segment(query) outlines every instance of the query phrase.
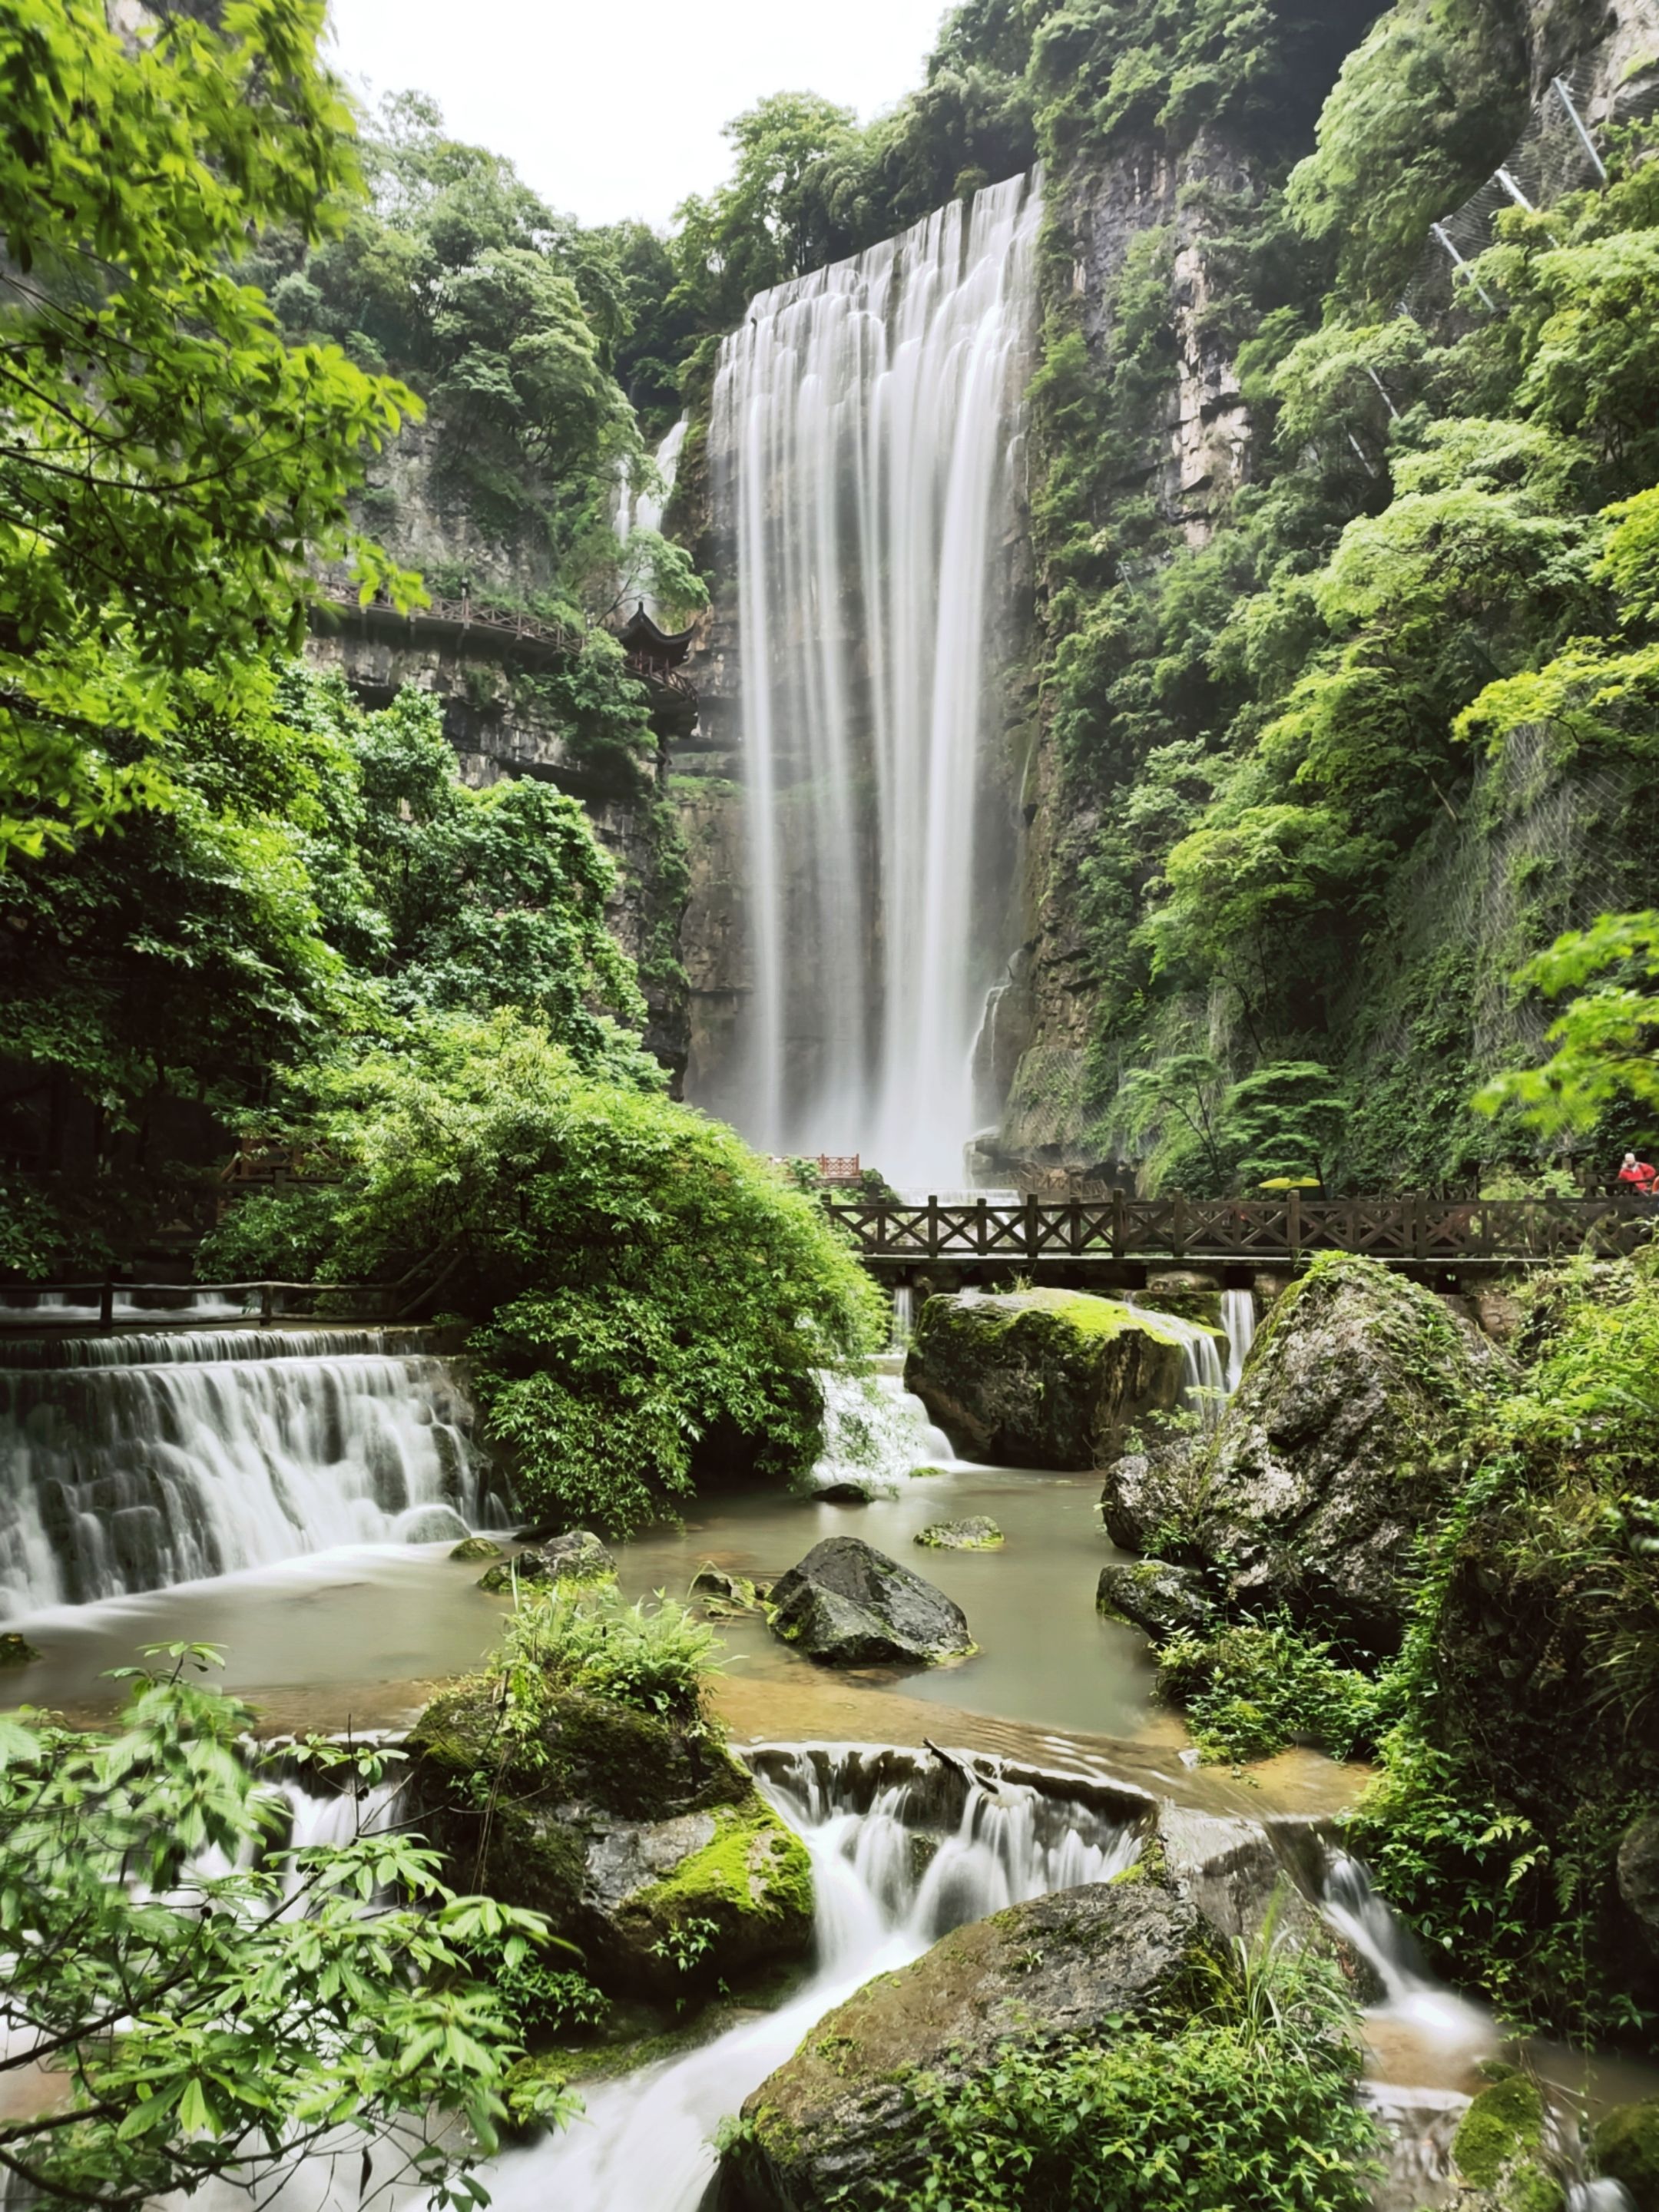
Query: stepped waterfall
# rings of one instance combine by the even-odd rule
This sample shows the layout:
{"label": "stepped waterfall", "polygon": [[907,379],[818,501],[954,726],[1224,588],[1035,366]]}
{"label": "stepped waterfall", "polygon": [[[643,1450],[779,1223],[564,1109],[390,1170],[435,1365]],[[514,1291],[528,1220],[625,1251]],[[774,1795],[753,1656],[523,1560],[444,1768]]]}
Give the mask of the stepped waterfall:
{"label": "stepped waterfall", "polygon": [[963,1146],[998,1103],[975,1099],[974,1041],[1008,956],[1015,840],[1015,771],[1005,738],[1000,677],[1010,648],[1024,540],[1019,526],[1023,396],[1031,360],[1040,185],[1023,176],[984,190],[876,248],[759,295],[720,355],[711,434],[719,522],[734,565],[753,982],[741,1051],[738,1118],[752,1140],[771,1152],[861,1153],[896,1181],[959,1181]]}
{"label": "stepped waterfall", "polygon": [[224,1574],[340,1545],[461,1534],[481,1510],[465,1397],[416,1331],[346,1330],[198,1331],[9,1343],[0,1359],[0,1620]]}

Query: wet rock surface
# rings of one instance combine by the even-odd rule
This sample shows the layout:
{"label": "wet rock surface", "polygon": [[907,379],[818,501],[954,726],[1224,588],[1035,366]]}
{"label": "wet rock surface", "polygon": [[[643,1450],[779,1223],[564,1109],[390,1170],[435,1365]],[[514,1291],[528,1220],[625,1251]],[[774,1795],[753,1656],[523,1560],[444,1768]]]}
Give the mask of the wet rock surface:
{"label": "wet rock surface", "polygon": [[1659,1810],[1632,1823],[1621,1838],[1615,1867],[1619,1895],[1651,1949],[1659,1954]]}
{"label": "wet rock surface", "polygon": [[1214,1609],[1202,1574],[1197,1570],[1173,1566],[1160,1559],[1112,1562],[1101,1570],[1096,1598],[1097,1611],[1141,1628],[1158,1642],[1186,1631],[1201,1632],[1212,1622]]}
{"label": "wet rock surface", "polygon": [[1000,1548],[1004,1541],[1003,1532],[993,1520],[985,1516],[972,1516],[950,1521],[931,1523],[915,1534],[914,1543],[923,1547],[966,1551],[984,1551]]}
{"label": "wet rock surface", "polygon": [[1129,1880],[1059,1892],[955,1929],[913,1965],[874,1980],[817,2025],[797,2052],[744,2103],[744,2136],[728,2154],[722,2176],[722,2212],[815,2212],[835,2203],[863,2202],[879,2182],[902,2182],[911,2137],[902,2077],[914,2069],[955,2081],[985,2070],[1004,2045],[1029,2046],[1066,2036],[1109,2039],[1115,2029],[1176,1990],[1187,1974],[1200,1929],[1193,1908],[1145,1881]]}
{"label": "wet rock surface", "polygon": [[1397,1646],[1417,1583],[1417,1540],[1462,1479],[1461,1450],[1473,1407],[1504,1370],[1504,1356],[1424,1290],[1373,1262],[1340,1255],[1320,1261],[1277,1302],[1254,1347],[1250,1364],[1214,1436],[1194,1446],[1187,1468],[1169,1450],[1121,1462],[1109,1474],[1105,1503],[1108,1528],[1121,1540],[1158,1540],[1173,1564],[1211,1565],[1236,1610],[1285,1610],[1300,1623],[1382,1651]]}
{"label": "wet rock surface", "polygon": [[613,1993],[678,2000],[805,1952],[811,1943],[812,1887],[805,1849],[760,1796],[747,1772],[718,1741],[701,1730],[576,1692],[550,1696],[533,1738],[507,1737],[487,1685],[468,1682],[433,1701],[410,1736],[411,1813],[419,1827],[445,1854],[456,1884],[547,1914],[556,1933],[579,1945],[588,1976]]}
{"label": "wet rock surface", "polygon": [[772,1586],[768,1608],[772,1633],[821,1663],[832,1665],[929,1664],[967,1654],[974,1649],[966,1616],[941,1590],[860,1539],[836,1538],[822,1542]]}
{"label": "wet rock surface", "polygon": [[929,1297],[922,1306],[904,1368],[904,1388],[918,1395],[960,1451],[981,1461],[1023,1467],[1082,1470],[1102,1465],[1119,1453],[1130,1427],[1150,1412],[1172,1409],[1179,1401],[1184,1369],[1182,1343],[1158,1314],[1111,1300],[1060,1291],[1037,1290],[997,1295]]}

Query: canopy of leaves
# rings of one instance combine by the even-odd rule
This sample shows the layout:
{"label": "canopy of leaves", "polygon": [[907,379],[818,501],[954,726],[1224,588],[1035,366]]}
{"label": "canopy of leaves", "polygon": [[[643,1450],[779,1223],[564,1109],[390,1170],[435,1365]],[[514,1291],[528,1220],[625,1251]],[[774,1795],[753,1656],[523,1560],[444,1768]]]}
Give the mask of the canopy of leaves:
{"label": "canopy of leaves", "polygon": [[0,229],[8,247],[0,288],[0,850],[37,855],[139,805],[164,808],[173,795],[181,725],[202,707],[226,717],[257,702],[270,644],[303,635],[308,555],[349,559],[364,582],[405,598],[416,588],[348,524],[348,497],[372,451],[415,409],[402,386],[366,374],[333,345],[286,343],[263,296],[238,271],[254,238],[282,223],[313,236],[356,175],[349,117],[316,52],[321,0],[243,0],[214,27],[187,13],[167,14],[136,39],[112,29],[100,0],[9,0],[0,14]]}

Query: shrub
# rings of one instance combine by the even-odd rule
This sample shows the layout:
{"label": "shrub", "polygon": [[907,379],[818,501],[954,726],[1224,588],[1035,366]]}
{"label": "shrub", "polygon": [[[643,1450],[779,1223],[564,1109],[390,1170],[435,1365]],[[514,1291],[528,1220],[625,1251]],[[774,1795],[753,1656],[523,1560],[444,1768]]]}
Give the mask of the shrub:
{"label": "shrub", "polygon": [[1296,1740],[1310,1741],[1335,1759],[1347,1759],[1375,1746],[1389,1687],[1334,1657],[1331,1644],[1306,1638],[1288,1620],[1231,1625],[1207,1637],[1185,1633],[1167,1643],[1158,1655],[1159,1691],[1184,1705],[1194,1738],[1207,1759],[1245,1760],[1269,1757]]}
{"label": "shrub", "polygon": [[700,1725],[702,1680],[719,1647],[713,1631],[678,1602],[659,1595],[655,1605],[625,1602],[612,1583],[599,1583],[574,1588],[556,1583],[542,1588],[521,1588],[514,1612],[509,1616],[498,1661],[516,1698],[538,1707],[538,1687],[580,1691],[653,1714]]}

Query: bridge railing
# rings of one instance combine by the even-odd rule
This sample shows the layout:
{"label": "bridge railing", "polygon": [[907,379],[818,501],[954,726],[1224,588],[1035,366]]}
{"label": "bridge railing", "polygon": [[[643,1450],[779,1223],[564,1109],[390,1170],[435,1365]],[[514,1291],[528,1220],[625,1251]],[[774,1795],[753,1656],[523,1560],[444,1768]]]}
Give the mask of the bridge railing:
{"label": "bridge railing", "polygon": [[1296,1261],[1324,1249],[1346,1251],[1401,1265],[1563,1258],[1586,1249],[1599,1256],[1625,1256],[1650,1237],[1659,1220],[1659,1204],[1636,1197],[1463,1200],[1413,1195],[1387,1199],[1310,1199],[1294,1192],[1275,1200],[1133,1199],[1119,1193],[1100,1200],[1046,1200],[1032,1196],[1018,1204],[827,1202],[830,1217],[848,1233],[863,1257],[885,1263],[939,1258],[1034,1261],[1066,1258],[1211,1260],[1239,1262]]}

